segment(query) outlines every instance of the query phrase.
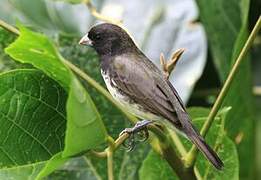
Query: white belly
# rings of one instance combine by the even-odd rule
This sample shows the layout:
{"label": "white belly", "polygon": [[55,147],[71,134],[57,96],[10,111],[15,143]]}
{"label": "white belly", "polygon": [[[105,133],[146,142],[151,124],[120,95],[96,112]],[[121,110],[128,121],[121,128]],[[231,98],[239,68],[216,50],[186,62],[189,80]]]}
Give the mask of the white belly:
{"label": "white belly", "polygon": [[132,102],[128,96],[124,95],[119,91],[117,90],[118,89],[111,86],[116,86],[116,83],[109,77],[108,73],[101,70],[101,73],[102,75],[108,90],[115,100],[129,112],[135,116],[140,118],[143,119],[157,121],[162,120],[162,118],[153,114],[149,112],[145,112],[141,106],[137,104],[133,103],[130,102]]}

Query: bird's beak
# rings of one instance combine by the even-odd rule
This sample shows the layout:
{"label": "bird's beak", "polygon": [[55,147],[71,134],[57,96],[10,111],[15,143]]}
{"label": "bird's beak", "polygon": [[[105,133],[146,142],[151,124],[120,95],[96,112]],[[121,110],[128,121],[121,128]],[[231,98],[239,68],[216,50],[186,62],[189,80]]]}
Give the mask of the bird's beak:
{"label": "bird's beak", "polygon": [[88,34],[84,35],[86,36],[83,36],[79,42],[80,45],[85,45],[92,46],[93,45],[92,41],[88,38]]}

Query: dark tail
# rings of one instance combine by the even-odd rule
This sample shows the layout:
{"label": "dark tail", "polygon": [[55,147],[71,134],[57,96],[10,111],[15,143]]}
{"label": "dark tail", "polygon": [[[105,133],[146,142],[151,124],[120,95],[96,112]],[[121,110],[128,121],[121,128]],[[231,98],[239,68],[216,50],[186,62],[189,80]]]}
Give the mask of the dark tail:
{"label": "dark tail", "polygon": [[203,137],[198,134],[192,126],[192,129],[189,130],[191,131],[185,134],[188,136],[188,137],[197,147],[211,163],[219,170],[221,170],[224,166],[223,162],[221,160],[213,149],[204,141]]}

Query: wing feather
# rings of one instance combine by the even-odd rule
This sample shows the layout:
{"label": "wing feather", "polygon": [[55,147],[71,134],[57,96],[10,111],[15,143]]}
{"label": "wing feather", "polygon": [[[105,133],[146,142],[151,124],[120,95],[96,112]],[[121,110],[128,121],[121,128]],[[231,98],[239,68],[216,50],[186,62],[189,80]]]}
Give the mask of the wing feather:
{"label": "wing feather", "polygon": [[175,110],[172,105],[168,98],[158,86],[155,80],[146,67],[147,66],[141,66],[136,64],[136,61],[125,61],[121,59],[119,60],[115,59],[113,66],[114,69],[117,68],[117,71],[110,71],[114,74],[110,77],[112,77],[114,82],[119,90],[126,95],[130,97],[135,103],[139,104],[146,110],[156,115],[160,115],[164,118],[172,120],[176,122],[178,121],[175,117]]}

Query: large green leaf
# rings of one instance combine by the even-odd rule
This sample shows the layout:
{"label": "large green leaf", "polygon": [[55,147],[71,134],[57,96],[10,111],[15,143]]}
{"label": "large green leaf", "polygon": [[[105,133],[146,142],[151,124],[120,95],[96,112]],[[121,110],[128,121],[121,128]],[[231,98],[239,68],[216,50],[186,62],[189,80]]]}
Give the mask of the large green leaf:
{"label": "large green leaf", "polygon": [[41,72],[37,70],[24,69],[12,71],[0,75],[0,124],[0,145],[1,143],[0,152],[0,175],[1,179],[8,179],[12,177],[16,180],[20,173],[20,179],[35,177],[43,165],[47,160],[57,153],[63,150],[64,146],[64,139],[66,120],[65,106],[67,95],[61,86]]}
{"label": "large green leaf", "polygon": [[31,31],[21,26],[20,29],[21,34],[17,40],[6,49],[7,54],[16,60],[23,63],[29,63],[40,69],[48,75],[60,83],[68,92],[69,96],[67,102],[67,125],[65,137],[65,147],[63,153],[63,157],[68,157],[95,147],[100,144],[105,142],[107,137],[107,133],[99,114],[96,109],[89,95],[82,86],[78,80],[74,75],[63,63],[64,60],[58,52],[50,40],[46,36]]}
{"label": "large green leaf", "polygon": [[[218,171],[208,162],[204,156],[200,153],[197,159],[196,166],[199,172],[200,176],[206,179],[224,179],[222,180],[231,179],[236,180],[240,177],[238,176],[239,170],[239,166],[236,148],[235,145],[226,135],[224,128],[225,117],[228,111],[228,108],[224,108],[223,110],[219,112],[219,116],[216,118],[207,135],[206,141],[211,145],[219,155],[223,162],[225,166],[223,171]],[[153,152],[150,152],[143,164],[139,172],[140,179],[148,179],[152,180],[161,179],[178,179],[169,166],[160,156]],[[190,108],[189,113],[193,120],[193,124],[198,128],[202,127],[207,117],[209,110],[204,108]],[[191,147],[191,143],[186,139],[182,137],[182,140],[185,144],[186,149],[189,149]]]}
{"label": "large green leaf", "polygon": [[142,180],[160,180],[158,179],[167,180],[175,180],[179,179],[173,171],[167,162],[163,159],[158,154],[151,150],[147,157],[143,163],[142,166],[139,171],[139,179]]}
{"label": "large green leaf", "polygon": [[[223,0],[215,0],[211,1],[205,0],[197,0],[200,11],[200,17],[205,27],[208,37],[214,61],[218,70],[219,75],[222,83],[224,81],[228,74],[247,37],[247,22],[249,6],[249,0],[233,0],[229,1]],[[224,106],[231,106],[232,108],[228,115],[226,123],[226,128],[229,136],[235,139],[237,139],[240,163],[240,177],[253,179],[254,155],[253,157],[254,149],[254,141],[253,134],[254,130],[253,125],[253,104],[250,69],[250,59],[246,57],[241,65],[235,79],[230,88],[227,96],[225,100]]]}
{"label": "large green leaf", "polygon": [[38,163],[25,165],[23,166],[19,166],[11,168],[0,169],[0,179],[7,180],[35,180],[35,178],[42,169],[44,167],[45,163],[46,162],[40,162]]}

